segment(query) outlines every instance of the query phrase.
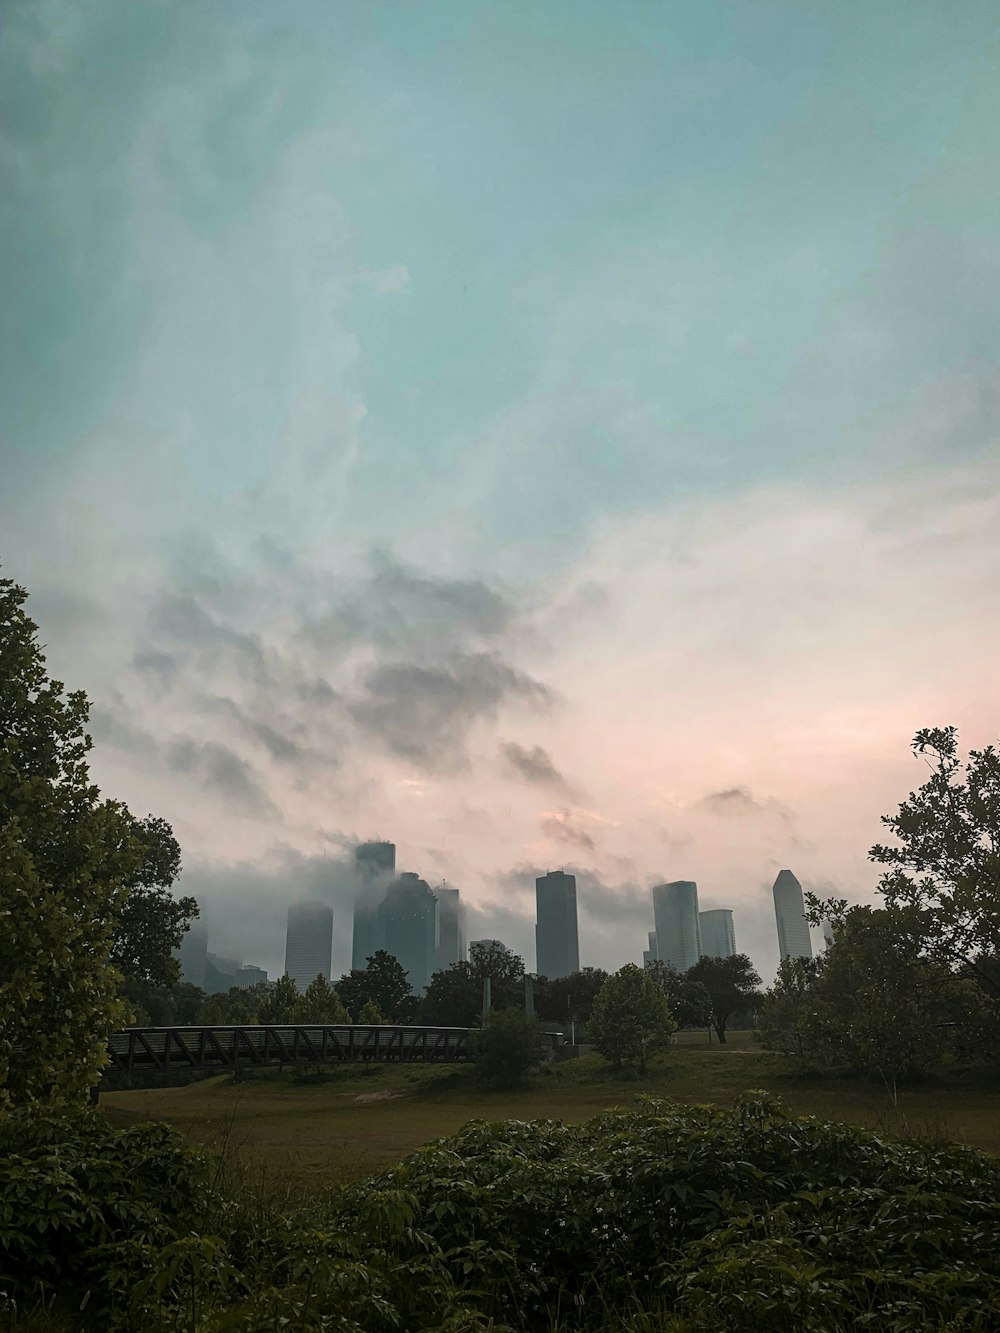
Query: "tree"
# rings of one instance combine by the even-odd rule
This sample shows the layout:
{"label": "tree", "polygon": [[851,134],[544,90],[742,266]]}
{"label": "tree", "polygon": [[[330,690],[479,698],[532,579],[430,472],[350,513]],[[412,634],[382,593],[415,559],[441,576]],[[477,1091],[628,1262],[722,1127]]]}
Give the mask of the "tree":
{"label": "tree", "polygon": [[665,995],[671,1016],[677,1028],[707,1027],[711,1020],[712,1006],[708,991],[701,981],[690,978],[687,972],[683,974],[663,960],[654,959],[645,964],[647,974]]}
{"label": "tree", "polygon": [[667,1044],[675,1028],[663,992],[640,967],[634,964],[627,964],[606,981],[596,995],[588,1027],[588,1038],[598,1051],[618,1069],[625,1065],[636,1065],[640,1074],[645,1072],[647,1058]]}
{"label": "tree", "polygon": [[366,1025],[384,1025],[386,1020],[377,1006],[373,1001],[370,1000],[365,1002],[360,1011],[357,1020],[359,1024]]}
{"label": "tree", "polygon": [[[476,976],[472,963],[460,961],[433,974],[420,1005],[421,1021],[428,1024],[459,1027],[474,1027],[481,1019],[483,1004],[483,981]],[[495,1008],[506,1008],[506,1004],[498,1003]]]}
{"label": "tree", "polygon": [[264,1024],[288,1024],[296,1021],[296,1015],[301,997],[296,984],[287,973],[281,976],[268,990],[259,1010],[259,1021]]}
{"label": "tree", "polygon": [[111,963],[112,928],[140,862],[135,845],[127,835],[128,811],[118,803],[100,799],[99,789],[90,782],[87,758],[92,743],[85,730],[90,708],[83,691],[65,693],[62,683],[48,677],[35,625],[22,608],[28,594],[9,579],[0,579],[0,978],[0,1103],[84,1102],[107,1059],[106,1038],[128,1016],[118,996],[119,977]]}
{"label": "tree", "polygon": [[536,1010],[542,1018],[552,1022],[586,1024],[590,1018],[595,997],[609,975],[603,969],[588,967],[563,977],[550,980],[543,977],[537,978],[534,988],[534,1001]]}
{"label": "tree", "polygon": [[481,981],[486,978],[490,979],[494,990],[499,987],[512,986],[523,981],[525,970],[523,960],[520,956],[507,949],[497,940],[472,942],[468,955],[473,977]]}
{"label": "tree", "polygon": [[[926,954],[950,965],[968,968],[988,994],[1000,997],[1000,973],[989,961],[1000,955],[1000,752],[992,745],[970,752],[963,783],[960,778],[963,765],[957,756],[957,727],[918,730],[910,746],[915,755],[923,756],[933,771],[926,783],[899,806],[898,814],[880,818],[898,839],[898,846],[874,845],[869,852],[870,860],[891,867],[884,872],[878,886],[888,909],[908,908],[917,913]],[[819,908],[823,905],[811,898],[810,907]]]}
{"label": "tree", "polygon": [[743,953],[724,958],[703,957],[684,974],[687,981],[703,985],[708,993],[711,1006],[711,1019],[720,1043],[725,1043],[727,1024],[732,1015],[755,1006],[760,998],[759,988],[761,979],[749,957]]}
{"label": "tree", "polygon": [[517,1007],[485,1013],[481,1030],[472,1035],[472,1048],[476,1063],[477,1080],[489,1087],[508,1088],[520,1086],[532,1070],[542,1063],[547,1050],[546,1036],[537,1019]]}
{"label": "tree", "polygon": [[320,1024],[350,1024],[351,1017],[336,991],[327,978],[320,973],[308,986],[295,1007],[294,1012],[295,1021],[299,1023]]}
{"label": "tree", "polygon": [[261,1016],[270,999],[274,988],[262,982],[247,988],[234,987],[225,992],[216,993],[207,997],[198,1009],[197,1022],[204,1025],[255,1025],[260,1022],[268,1021]]}
{"label": "tree", "polygon": [[373,955],[366,959],[366,969],[354,969],[340,978],[335,988],[342,1001],[355,1020],[366,1002],[372,1001],[389,1021],[396,1022],[401,1019],[413,998],[407,973],[395,957],[384,950],[377,950]]}
{"label": "tree", "polygon": [[780,961],[774,985],[764,996],[759,1014],[758,1035],[761,1042],[767,1048],[792,1057],[801,1063],[809,1063],[811,1054],[808,1023],[811,1006],[810,991],[824,960],[787,957]]}

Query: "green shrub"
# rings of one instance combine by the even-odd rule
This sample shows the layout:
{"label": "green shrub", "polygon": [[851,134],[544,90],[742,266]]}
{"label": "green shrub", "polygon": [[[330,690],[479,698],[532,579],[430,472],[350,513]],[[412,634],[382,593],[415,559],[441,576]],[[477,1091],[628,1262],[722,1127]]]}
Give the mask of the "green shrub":
{"label": "green shrub", "polygon": [[547,1039],[539,1021],[519,1008],[488,1012],[484,1017],[482,1029],[470,1034],[471,1052],[475,1059],[477,1080],[486,1087],[509,1088],[520,1086],[532,1071],[542,1063],[547,1051]]}

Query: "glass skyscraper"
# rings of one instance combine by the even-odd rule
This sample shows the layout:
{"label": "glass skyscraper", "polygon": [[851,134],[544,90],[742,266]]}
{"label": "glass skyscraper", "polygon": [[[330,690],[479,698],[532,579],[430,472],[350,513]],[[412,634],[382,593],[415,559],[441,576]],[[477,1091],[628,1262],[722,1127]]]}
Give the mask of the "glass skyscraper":
{"label": "glass skyscraper", "polygon": [[285,971],[296,983],[302,991],[319,975],[330,981],[332,950],[333,910],[324,904],[306,902],[292,905],[288,911],[286,940]]}
{"label": "glass skyscraper", "polygon": [[782,869],[775,880],[772,891],[773,895],[778,937],[780,958],[797,957],[808,959],[813,957],[809,926],[805,919],[803,894],[800,883],[790,870]]}
{"label": "glass skyscraper", "polygon": [[383,946],[379,937],[378,910],[385,893],[395,874],[396,845],[386,841],[370,841],[357,846],[355,853],[357,876],[357,896],[353,913],[352,969],[364,970],[367,965],[366,959]]}
{"label": "glass skyscraper", "polygon": [[725,958],[733,956],[737,953],[732,911],[728,909],[710,909],[699,913],[699,925],[701,936],[701,952],[703,957]]}
{"label": "glass skyscraper", "polygon": [[561,871],[553,871],[536,879],[536,973],[553,979],[569,975],[580,970],[575,876]]}
{"label": "glass skyscraper", "polygon": [[652,891],[657,957],[680,972],[685,971],[699,961],[701,950],[697,885],[692,881],[676,881],[655,886]]}
{"label": "glass skyscraper", "polygon": [[378,933],[381,947],[398,960],[407,973],[410,986],[418,995],[426,988],[435,969],[437,925],[437,899],[426,882],[413,872],[405,872],[390,885],[378,908]]}

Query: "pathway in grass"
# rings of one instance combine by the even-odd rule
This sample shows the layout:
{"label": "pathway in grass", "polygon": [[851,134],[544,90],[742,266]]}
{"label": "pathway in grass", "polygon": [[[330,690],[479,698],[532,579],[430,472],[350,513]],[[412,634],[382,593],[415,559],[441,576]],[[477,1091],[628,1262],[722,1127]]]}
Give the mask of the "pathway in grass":
{"label": "pathway in grass", "polygon": [[737,1033],[726,1047],[688,1039],[654,1062],[644,1079],[616,1075],[595,1056],[550,1066],[529,1089],[495,1094],[475,1088],[469,1067],[378,1067],[366,1073],[358,1068],[335,1069],[320,1080],[300,1081],[289,1071],[272,1071],[236,1084],[226,1075],[181,1088],[104,1093],[100,1103],[114,1120],[161,1119],[172,1123],[198,1142],[217,1150],[226,1146],[243,1167],[278,1184],[331,1185],[359,1179],[398,1160],[429,1140],[454,1133],[471,1119],[557,1119],[581,1122],[609,1106],[629,1104],[645,1093],[684,1101],[728,1104],[747,1088],[762,1087],[783,1097],[794,1112],[867,1125],[893,1135],[913,1133],[948,1137],[1000,1153],[1000,1093],[981,1089],[939,1085],[901,1090],[894,1104],[886,1090],[865,1082],[831,1079],[806,1082],[792,1075],[782,1061],[753,1045],[749,1034]]}

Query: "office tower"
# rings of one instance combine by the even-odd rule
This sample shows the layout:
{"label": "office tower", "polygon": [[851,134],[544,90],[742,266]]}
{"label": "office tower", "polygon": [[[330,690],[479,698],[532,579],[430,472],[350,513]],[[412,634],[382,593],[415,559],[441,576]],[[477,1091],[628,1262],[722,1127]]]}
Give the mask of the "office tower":
{"label": "office tower", "polygon": [[577,916],[576,881],[574,876],[561,871],[553,871],[536,879],[536,973],[553,979],[569,975],[580,970]]}
{"label": "office tower", "polygon": [[789,869],[781,869],[773,885],[773,895],[777,927],[780,958],[797,957],[808,959],[813,957],[809,928],[804,916],[804,903],[801,885]]}
{"label": "office tower", "polygon": [[174,952],[174,956],[179,960],[181,971],[180,980],[206,990],[207,949],[207,930],[201,922],[194,920],[183,936],[179,947]]}
{"label": "office tower", "polygon": [[657,955],[656,934],[654,930],[648,933],[648,947],[643,952],[643,964],[644,968],[657,959]]}
{"label": "office tower", "polygon": [[437,899],[426,882],[413,872],[405,872],[390,884],[378,908],[378,931],[382,948],[397,959],[407,973],[411,989],[419,995],[428,986],[435,967],[437,924]]}
{"label": "office tower", "polygon": [[385,946],[379,935],[378,909],[387,888],[395,876],[396,847],[394,843],[383,841],[370,841],[357,846],[355,853],[358,885],[353,918],[352,969],[364,970],[367,965],[366,959]]}
{"label": "office tower", "polygon": [[469,951],[471,955],[473,951],[480,950],[488,952],[495,949],[507,953],[513,952],[503,942],[497,939],[491,939],[486,938],[482,939],[469,941]]}
{"label": "office tower", "polygon": [[703,957],[716,958],[727,958],[737,954],[732,911],[727,909],[711,909],[699,913],[699,925],[701,936],[701,953]]}
{"label": "office tower", "polygon": [[701,954],[697,884],[691,881],[676,881],[652,887],[652,896],[656,939],[657,957],[682,973],[699,961]]}
{"label": "office tower", "polygon": [[465,932],[464,909],[460,899],[459,890],[443,884],[433,891],[438,902],[437,917],[438,926],[435,970],[443,970],[455,963],[465,959]]}
{"label": "office tower", "polygon": [[209,995],[225,992],[237,986],[237,974],[242,965],[240,960],[222,957],[208,950],[206,956],[204,991]]}
{"label": "office tower", "polygon": [[266,984],[268,980],[268,975],[266,971],[254,965],[245,964],[236,972],[236,986],[240,989],[247,989],[258,984]]}
{"label": "office tower", "polygon": [[824,918],[821,923],[821,932],[825,948],[829,948],[834,942],[833,924],[828,918]]}
{"label": "office tower", "polygon": [[288,907],[285,970],[302,992],[319,974],[330,980],[332,952],[333,910],[325,904],[304,901]]}

